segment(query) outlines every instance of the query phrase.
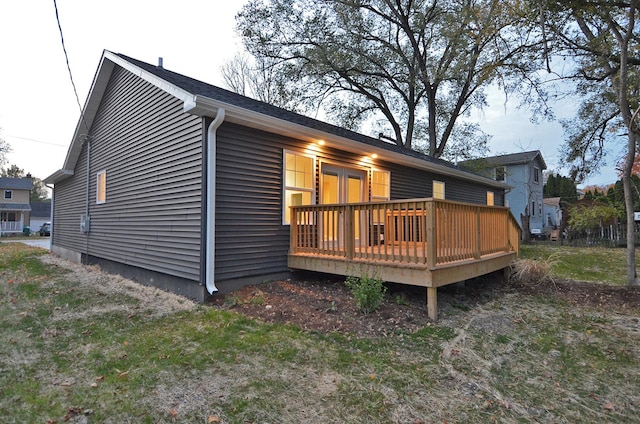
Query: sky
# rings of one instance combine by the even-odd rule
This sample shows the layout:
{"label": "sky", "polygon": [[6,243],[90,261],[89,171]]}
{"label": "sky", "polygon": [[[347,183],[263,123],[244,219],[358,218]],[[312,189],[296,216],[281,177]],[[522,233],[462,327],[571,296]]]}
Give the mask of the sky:
{"label": "sky", "polygon": [[[234,17],[246,0],[182,0],[167,8],[164,2],[143,0],[57,0],[57,7],[71,70],[80,105],[84,105],[103,50],[108,50],[155,64],[161,56],[165,68],[208,83],[224,87],[220,67],[242,49],[241,40],[234,31],[235,23]],[[0,137],[12,146],[7,160],[42,180],[62,167],[80,114],[63,51],[53,0],[0,1]],[[562,128],[558,122],[545,122],[535,125],[530,122],[531,111],[518,110],[515,103],[505,105],[503,97],[496,92],[489,95],[490,106],[473,118],[478,120],[483,130],[493,136],[490,143],[491,155],[540,149],[548,168],[561,172],[559,148],[563,139]],[[615,160],[581,185],[614,183],[617,178],[614,168]],[[556,112],[559,117],[570,117],[575,105],[565,101]]]}

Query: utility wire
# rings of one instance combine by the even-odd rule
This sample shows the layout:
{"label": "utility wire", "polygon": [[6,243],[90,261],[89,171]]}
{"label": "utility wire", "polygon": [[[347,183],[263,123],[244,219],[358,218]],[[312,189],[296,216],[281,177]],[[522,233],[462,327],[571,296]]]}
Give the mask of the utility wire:
{"label": "utility wire", "polygon": [[55,10],[55,14],[57,23],[59,30],[61,41],[62,46],[70,79],[78,106],[81,114],[81,119],[83,123],[86,128],[87,133],[89,132],[89,128],[84,118],[82,107],[80,103],[79,98],[74,80],[72,74],[69,61],[68,56],[66,49],[58,11],[56,0],[53,0]]}
{"label": "utility wire", "polygon": [[32,139],[30,138],[12,135],[7,134],[6,137],[9,138],[14,138],[27,141],[43,144],[62,147],[67,147],[67,145],[55,143]]}

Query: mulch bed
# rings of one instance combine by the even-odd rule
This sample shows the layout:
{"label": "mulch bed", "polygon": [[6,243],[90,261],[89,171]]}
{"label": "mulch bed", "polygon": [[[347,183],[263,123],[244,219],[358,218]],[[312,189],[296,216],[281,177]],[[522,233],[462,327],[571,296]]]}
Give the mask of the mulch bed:
{"label": "mulch bed", "polygon": [[[387,284],[388,291],[384,301],[379,309],[369,314],[362,314],[357,309],[351,293],[344,283],[344,277],[338,277],[309,273],[299,275],[294,279],[270,282],[248,286],[227,295],[214,297],[210,304],[215,307],[228,308],[243,314],[266,322],[292,324],[302,329],[324,333],[339,332],[364,337],[377,337],[399,332],[411,332],[423,327],[431,322],[427,315],[425,288],[391,284]],[[552,297],[565,301],[578,307],[588,307],[606,311],[632,314],[640,312],[640,288],[631,288],[567,280],[558,280],[535,284],[521,284],[505,281],[501,272],[466,282],[464,286],[452,285],[438,289],[439,313],[451,308],[467,310],[504,294],[516,292],[524,295]]]}

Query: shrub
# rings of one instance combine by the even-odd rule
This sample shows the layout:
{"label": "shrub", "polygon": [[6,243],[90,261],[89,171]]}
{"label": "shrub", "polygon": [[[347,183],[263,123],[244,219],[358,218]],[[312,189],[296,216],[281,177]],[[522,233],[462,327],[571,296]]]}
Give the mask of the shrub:
{"label": "shrub", "polygon": [[378,309],[382,302],[387,289],[380,278],[364,276],[358,277],[348,276],[345,282],[346,286],[350,289],[355,299],[358,310],[363,313],[369,313]]}
{"label": "shrub", "polygon": [[518,283],[527,284],[537,284],[550,281],[553,282],[553,278],[551,276],[551,269],[557,262],[556,256],[552,254],[549,258],[536,260],[530,259],[518,259],[511,267],[510,279]]}

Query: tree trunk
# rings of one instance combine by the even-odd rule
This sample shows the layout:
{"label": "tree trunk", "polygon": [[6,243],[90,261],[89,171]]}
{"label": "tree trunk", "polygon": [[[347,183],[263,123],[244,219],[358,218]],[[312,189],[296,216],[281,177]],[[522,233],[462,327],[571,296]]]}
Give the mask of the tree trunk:
{"label": "tree trunk", "polygon": [[624,191],[625,208],[627,217],[626,225],[627,229],[626,249],[627,281],[627,286],[640,286],[640,281],[637,277],[635,262],[635,230],[634,209],[631,182],[631,172],[635,155],[636,135],[633,131],[629,131],[629,136],[627,157],[625,160],[622,179]]}
{"label": "tree trunk", "polygon": [[531,239],[530,226],[530,218],[529,214],[520,214],[521,221],[522,227],[522,241],[526,243],[529,243]]}

